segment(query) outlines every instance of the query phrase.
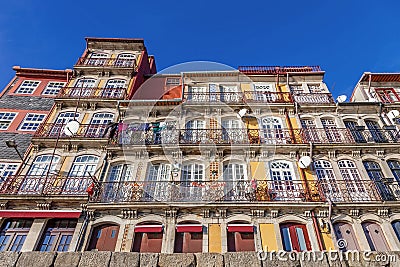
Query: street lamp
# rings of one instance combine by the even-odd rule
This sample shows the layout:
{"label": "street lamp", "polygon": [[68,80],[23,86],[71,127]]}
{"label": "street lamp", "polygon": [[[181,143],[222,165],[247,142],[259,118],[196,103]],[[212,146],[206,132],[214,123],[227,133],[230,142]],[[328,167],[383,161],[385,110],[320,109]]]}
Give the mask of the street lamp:
{"label": "street lamp", "polygon": [[12,148],[14,148],[20,159],[23,160],[23,158],[19,151],[18,151],[16,142],[14,141],[16,140],[6,140],[5,142],[7,146],[7,147]]}

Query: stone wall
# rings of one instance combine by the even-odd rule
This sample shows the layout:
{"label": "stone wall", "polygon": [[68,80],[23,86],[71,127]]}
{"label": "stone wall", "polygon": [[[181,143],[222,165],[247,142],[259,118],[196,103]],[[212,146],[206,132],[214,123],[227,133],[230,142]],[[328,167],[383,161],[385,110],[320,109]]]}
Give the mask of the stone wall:
{"label": "stone wall", "polygon": [[[62,252],[58,253],[54,252],[0,252],[0,267],[7,266],[26,267],[24,266],[35,267],[111,267],[117,266],[142,267],[165,267],[169,266],[176,267],[192,267],[199,266],[214,267],[235,266],[275,267],[279,266],[308,267],[316,266],[320,267],[329,266],[400,266],[400,252],[374,253],[368,253],[368,259],[361,253],[360,259],[352,260],[351,258],[348,260],[336,258],[336,260],[330,261],[328,255],[320,252],[315,252],[314,256],[314,260],[306,257],[302,258],[299,254],[291,253],[279,259],[276,254],[263,254],[259,255],[255,252],[230,252],[222,254],[207,253],[167,254],[123,252],[94,252]],[[384,256],[393,255],[396,259],[391,262],[381,260],[377,261],[377,255]]]}

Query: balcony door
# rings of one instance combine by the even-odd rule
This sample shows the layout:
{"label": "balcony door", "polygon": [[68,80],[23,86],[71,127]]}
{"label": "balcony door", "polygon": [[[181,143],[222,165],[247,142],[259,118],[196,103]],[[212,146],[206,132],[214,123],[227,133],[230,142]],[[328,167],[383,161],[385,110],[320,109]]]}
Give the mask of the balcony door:
{"label": "balcony door", "polygon": [[321,119],[321,122],[325,131],[326,136],[329,143],[338,143],[342,142],[342,139],[340,134],[337,128],[337,126],[334,120],[332,119]]}
{"label": "balcony door", "polygon": [[376,88],[375,91],[378,96],[383,103],[394,103],[400,101],[400,97],[399,96],[394,89],[395,88]]}
{"label": "balcony door", "polygon": [[269,163],[270,175],[271,179],[269,193],[271,200],[294,201],[305,200],[304,190],[300,182],[301,181],[295,181],[292,179],[298,179],[294,172],[293,166],[291,162],[283,160],[277,160]]}
{"label": "balcony door", "polygon": [[387,162],[392,173],[398,184],[400,183],[400,162],[396,160],[388,160]]}
{"label": "balcony door", "polygon": [[386,184],[384,175],[379,164],[379,163],[372,161],[364,161],[363,163],[366,170],[370,179],[374,182],[383,200],[395,200],[394,196],[389,186]]}
{"label": "balcony door", "polygon": [[57,138],[58,134],[60,136],[65,136],[64,129],[65,129],[65,125],[70,121],[74,120],[78,120],[79,116],[79,113],[75,112],[61,112],[57,117],[57,118],[49,131],[49,137],[53,137]]}
{"label": "balcony door", "polygon": [[255,92],[255,96],[253,99],[257,101],[270,103],[271,102],[275,102],[276,98],[277,95],[270,92],[275,92],[275,85],[272,83],[254,83],[253,86]]}
{"label": "balcony door", "polygon": [[371,135],[371,139],[373,139],[369,141],[373,141],[377,143],[383,143],[387,142],[387,140],[379,125],[376,121],[366,120],[365,122],[368,129]]}
{"label": "balcony door", "polygon": [[366,142],[365,138],[363,134],[363,130],[358,129],[358,125],[356,122],[352,121],[344,121],[345,126],[350,132],[355,141],[355,142],[360,143],[364,143]]}
{"label": "balcony door", "polygon": [[343,200],[343,198],[338,186],[337,181],[332,165],[329,161],[324,160],[314,161],[314,167],[318,180],[326,198],[328,198],[332,201],[334,202]]}
{"label": "balcony door", "polygon": [[296,252],[305,251],[310,251],[311,249],[311,244],[308,236],[308,232],[306,226],[302,224],[290,223],[280,225],[280,227],[283,245],[285,251],[298,251]]}
{"label": "balcony door", "polygon": [[245,164],[239,163],[230,163],[232,162],[224,164],[223,169],[223,177],[225,185],[224,192],[226,200],[247,200],[246,192],[247,193],[246,189],[247,171]]}
{"label": "balcony door", "polygon": [[221,95],[221,101],[223,102],[232,103],[236,103],[241,102],[242,98],[238,86],[234,85],[220,85]]}
{"label": "balcony door", "polygon": [[88,60],[87,61],[87,65],[97,66],[101,66],[105,65],[106,61],[106,60],[108,57],[108,55],[104,53],[91,53]]}
{"label": "balcony door", "polygon": [[232,144],[241,143],[245,142],[245,130],[242,126],[242,122],[237,119],[223,119],[222,122],[222,135],[224,143],[228,143]]}
{"label": "balcony door", "polygon": [[310,119],[303,119],[301,120],[301,124],[303,131],[303,138],[304,138],[306,142],[320,143],[320,139],[318,130],[316,129],[316,125],[314,120]]}
{"label": "balcony door", "polygon": [[113,122],[114,118],[114,114],[110,113],[95,113],[92,118],[89,126],[85,135],[85,137],[87,137],[104,138],[105,130],[108,124]]}
{"label": "balcony door", "polygon": [[206,86],[189,86],[188,89],[188,98],[187,96],[188,101],[195,102],[208,102],[209,98],[208,97],[208,91]]}
{"label": "balcony door", "polygon": [[86,97],[90,96],[94,93],[93,90],[94,86],[95,88],[96,81],[95,79],[89,78],[80,78],[75,85],[74,91],[71,94],[71,96],[80,97]]}
{"label": "balcony door", "polygon": [[167,163],[157,163],[149,166],[145,186],[145,198],[149,200],[164,201],[168,201],[171,197],[171,190],[173,185],[169,183],[172,179],[172,166]]}
{"label": "balcony door", "polygon": [[104,200],[115,201],[119,200],[122,201],[127,201],[131,200],[132,196],[131,197],[132,191],[132,183],[128,182],[133,180],[133,165],[125,164],[120,164],[111,166],[107,180],[104,187],[103,198]]}
{"label": "balcony door", "polygon": [[123,93],[125,89],[126,84],[126,80],[122,79],[110,79],[112,80],[108,80],[102,94],[102,97],[109,98],[119,98],[123,96]]}
{"label": "balcony door", "polygon": [[343,198],[347,201],[368,201],[372,199],[375,200],[376,196],[371,192],[371,185],[364,180],[362,180],[359,172],[354,162],[349,160],[342,160],[338,162],[339,170],[343,180],[344,180],[344,184],[340,184],[340,189],[342,193]]}
{"label": "balcony door", "polygon": [[263,132],[264,139],[264,143],[271,144],[279,144],[286,143],[284,136],[282,119],[278,117],[265,117],[261,119],[261,123]]}
{"label": "balcony door", "polygon": [[203,188],[198,184],[204,181],[204,165],[196,163],[187,163],[182,166],[181,173],[181,182],[182,180],[180,191],[180,195],[182,195],[184,201],[202,201],[202,196]]}
{"label": "balcony door", "polygon": [[92,183],[91,179],[95,174],[96,167],[99,160],[98,156],[86,155],[76,157],[71,167],[65,186],[64,192],[67,194],[84,194],[89,185]]}
{"label": "balcony door", "polygon": [[186,123],[185,132],[185,140],[190,143],[194,144],[201,143],[208,140],[208,138],[205,121],[196,119],[194,120],[189,121]]}
{"label": "balcony door", "polygon": [[134,54],[126,53],[122,53],[124,54],[119,54],[116,61],[115,62],[115,66],[120,67],[132,67],[134,66],[135,56]]}

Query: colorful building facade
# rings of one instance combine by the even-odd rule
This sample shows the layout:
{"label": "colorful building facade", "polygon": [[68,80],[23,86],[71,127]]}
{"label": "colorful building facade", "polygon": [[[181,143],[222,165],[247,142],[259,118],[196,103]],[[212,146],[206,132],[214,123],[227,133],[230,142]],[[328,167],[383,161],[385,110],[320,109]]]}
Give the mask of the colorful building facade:
{"label": "colorful building facade", "polygon": [[[391,251],[400,249],[400,217],[398,207],[398,182],[400,178],[398,113],[395,101],[388,103],[387,97],[373,103],[362,96],[369,95],[364,83],[368,78],[362,78],[356,87],[350,102],[335,101],[324,81],[324,71],[318,66],[294,66],[290,67],[246,66],[234,70],[182,71],[170,74],[156,74],[154,58],[148,55],[142,39],[121,39],[87,38],[87,48],[76,64],[68,83],[59,91],[49,117],[36,131],[24,159],[26,167],[3,181],[0,192],[1,218],[0,249],[6,251],[123,251],[169,253],[260,251],[284,250],[288,251],[357,250]],[[385,78],[379,86],[386,88],[395,86]]]}

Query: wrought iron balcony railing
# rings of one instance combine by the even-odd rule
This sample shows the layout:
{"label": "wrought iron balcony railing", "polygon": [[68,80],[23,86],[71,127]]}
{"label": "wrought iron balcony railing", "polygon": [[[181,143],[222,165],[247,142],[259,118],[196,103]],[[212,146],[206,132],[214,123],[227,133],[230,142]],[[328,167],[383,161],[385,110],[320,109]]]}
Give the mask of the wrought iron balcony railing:
{"label": "wrought iron balcony railing", "polygon": [[28,175],[19,175],[17,176],[8,176],[0,185],[0,195],[55,195],[66,196],[70,195],[75,196],[87,196],[86,190],[92,183],[92,178],[88,177],[72,177],[53,175],[30,176]]}
{"label": "wrought iron balcony railing", "polygon": [[300,104],[330,104],[335,103],[334,99],[330,93],[297,93],[293,94],[294,103],[295,102],[296,102]]}
{"label": "wrought iron balcony railing", "polygon": [[126,125],[126,127],[120,127],[125,130],[120,131],[113,137],[112,142],[114,144],[129,145],[149,145],[172,144],[192,145],[197,144],[215,144],[219,145],[246,144],[288,144],[301,143],[303,142],[301,130],[273,129],[247,129],[243,128],[215,129],[166,129],[155,131],[150,129],[148,130],[143,130],[134,126]]}
{"label": "wrought iron balcony railing", "polygon": [[191,92],[191,93],[185,92],[185,98],[186,102],[191,103],[215,103],[219,102],[235,104],[250,102],[263,103],[292,103],[293,101],[291,94],[288,92],[270,92],[246,91],[244,92],[221,92],[195,93]]}
{"label": "wrought iron balcony railing", "polygon": [[126,88],[108,88],[86,87],[65,87],[60,90],[60,91],[58,95],[58,98],[86,98],[107,99],[124,99],[126,95]]}
{"label": "wrought iron balcony railing", "polygon": [[206,181],[202,182],[188,181],[173,182],[163,181],[143,181],[107,182],[101,183],[92,197],[90,201],[95,202],[109,203],[112,202],[233,202],[240,201],[246,202],[265,201],[290,201],[294,202],[313,201],[321,201],[317,189],[316,182],[308,182],[308,187],[301,181],[286,180],[284,181],[259,180],[247,180],[233,181]]}
{"label": "wrought iron balcony railing", "polygon": [[343,144],[350,143],[348,144],[361,143],[395,143],[400,142],[400,132],[394,129],[392,130],[383,129],[379,130],[370,130],[366,129],[360,130],[344,128],[310,128],[306,129],[302,129],[301,132],[302,138],[304,142],[321,143],[337,143]]}
{"label": "wrought iron balcony railing", "polygon": [[134,59],[128,59],[108,58],[90,58],[83,57],[79,58],[75,66],[99,67],[106,67],[125,68],[134,68],[136,65],[136,60]]}
{"label": "wrought iron balcony railing", "polygon": [[243,73],[248,74],[280,74],[293,73],[314,72],[320,72],[322,71],[320,67],[321,66],[239,66],[238,70]]}
{"label": "wrought iron balcony railing", "polygon": [[67,129],[65,128],[67,124],[55,123],[47,123],[41,125],[35,133],[33,137],[40,138],[55,138],[53,139],[59,138],[63,139],[68,138],[109,138],[109,125],[105,124],[81,124],[76,134],[70,136],[66,134]]}

